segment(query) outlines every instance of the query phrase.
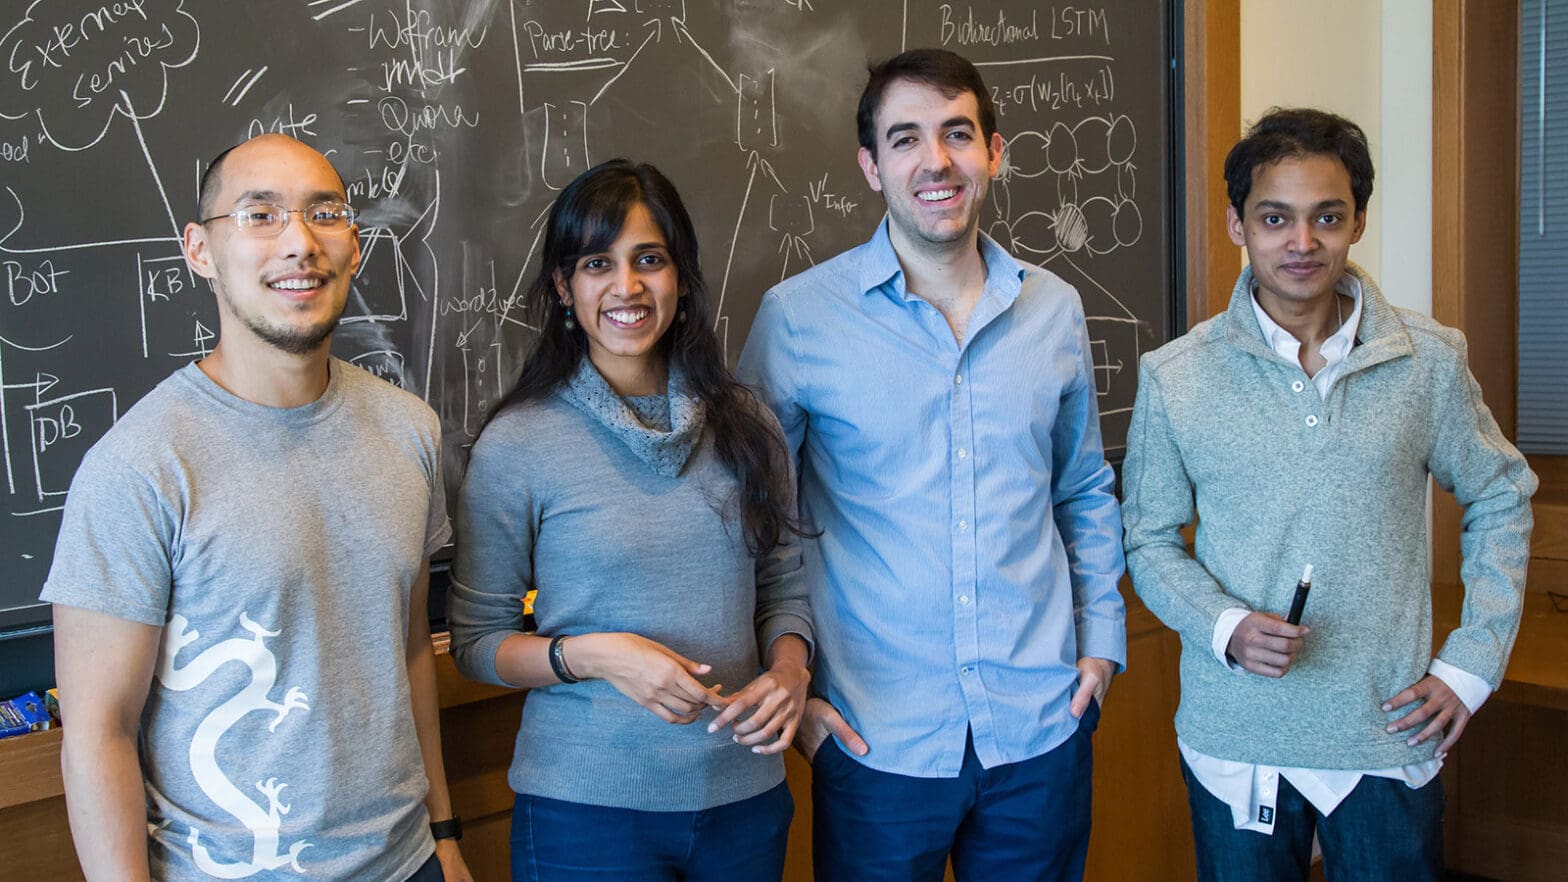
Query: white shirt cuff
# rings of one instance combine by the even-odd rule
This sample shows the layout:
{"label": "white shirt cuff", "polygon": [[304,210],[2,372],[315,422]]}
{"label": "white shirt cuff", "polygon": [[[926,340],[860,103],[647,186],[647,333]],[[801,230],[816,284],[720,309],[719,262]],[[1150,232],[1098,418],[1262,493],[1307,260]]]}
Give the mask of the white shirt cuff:
{"label": "white shirt cuff", "polygon": [[1245,669],[1240,665],[1231,661],[1227,654],[1229,642],[1235,630],[1251,611],[1243,607],[1237,607],[1226,610],[1220,614],[1217,620],[1211,645],[1211,652],[1218,661],[1233,671],[1245,674]]}
{"label": "white shirt cuff", "polygon": [[1429,673],[1439,678],[1452,689],[1472,714],[1478,711],[1490,695],[1492,690],[1489,683],[1483,679],[1434,657],[1429,667]]}

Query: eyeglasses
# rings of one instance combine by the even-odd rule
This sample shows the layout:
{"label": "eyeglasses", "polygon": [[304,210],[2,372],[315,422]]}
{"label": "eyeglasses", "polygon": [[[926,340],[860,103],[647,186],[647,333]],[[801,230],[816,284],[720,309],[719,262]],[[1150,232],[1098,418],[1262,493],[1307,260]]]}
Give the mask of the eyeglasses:
{"label": "eyeglasses", "polygon": [[262,203],[248,205],[227,214],[216,216],[199,221],[203,225],[226,218],[231,219],[238,231],[251,237],[262,238],[276,237],[286,229],[293,214],[299,214],[306,225],[314,231],[324,233],[336,233],[345,231],[353,225],[357,217],[357,211],[347,204],[337,201],[322,201],[301,209],[287,209],[277,205]]}

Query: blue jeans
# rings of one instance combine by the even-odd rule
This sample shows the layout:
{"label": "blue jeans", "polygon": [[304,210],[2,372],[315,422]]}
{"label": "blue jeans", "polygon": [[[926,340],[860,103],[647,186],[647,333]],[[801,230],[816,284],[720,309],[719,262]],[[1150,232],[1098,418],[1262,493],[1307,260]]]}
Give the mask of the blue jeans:
{"label": "blue jeans", "polygon": [[984,770],[970,743],[957,778],[919,778],[872,770],[852,758],[830,737],[813,756],[814,866],[816,882],[941,882],[950,853],[958,882],[1000,880],[1011,882],[1063,882],[1082,879],[1090,827],[1092,768],[1092,734],[1099,720],[1099,705],[1092,700],[1075,733],[1065,742],[1040,757]]}
{"label": "blue jeans", "polygon": [[780,880],[783,872],[788,832],[794,809],[788,786],[782,783],[758,796],[700,811],[653,812],[590,805],[519,794],[514,804],[511,838],[512,882],[554,882],[558,880],[616,880],[620,882],[720,882]]}
{"label": "blue jeans", "polygon": [[1415,790],[1394,779],[1364,776],[1353,791],[1327,816],[1322,815],[1283,776],[1279,779],[1273,835],[1235,829],[1230,808],[1199,783],[1183,759],[1182,770],[1187,785],[1192,817],[1200,882],[1304,882],[1308,879],[1314,831],[1321,843],[1327,882],[1384,882],[1439,882],[1444,878],[1442,827],[1444,795],[1440,779]]}

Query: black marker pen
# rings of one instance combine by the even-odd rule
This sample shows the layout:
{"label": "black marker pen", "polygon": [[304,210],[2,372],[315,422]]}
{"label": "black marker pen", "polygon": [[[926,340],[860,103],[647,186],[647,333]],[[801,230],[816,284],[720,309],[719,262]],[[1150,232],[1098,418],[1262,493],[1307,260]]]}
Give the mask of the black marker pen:
{"label": "black marker pen", "polygon": [[1310,588],[1313,569],[1313,565],[1309,563],[1305,567],[1304,571],[1296,587],[1290,610],[1286,620],[1290,624],[1299,626]]}

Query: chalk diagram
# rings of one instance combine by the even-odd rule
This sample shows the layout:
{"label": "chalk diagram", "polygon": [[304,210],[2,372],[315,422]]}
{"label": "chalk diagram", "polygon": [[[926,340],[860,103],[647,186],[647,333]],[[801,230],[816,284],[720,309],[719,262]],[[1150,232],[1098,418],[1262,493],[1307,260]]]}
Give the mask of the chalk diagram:
{"label": "chalk diagram", "polygon": [[[1142,213],[1137,204],[1136,126],[1126,114],[1088,116],[1071,125],[1058,121],[1046,131],[1023,130],[1008,138],[1001,171],[990,192],[996,215],[987,232],[1015,254],[1050,268],[1078,287],[1084,299],[1103,417],[1131,413],[1130,394],[1123,405],[1106,407],[1106,401],[1125,369],[1130,376],[1140,352],[1139,328],[1144,324],[1119,297],[1099,282],[1088,266],[1091,262],[1139,244],[1144,232]],[[1050,208],[1024,208],[1014,205],[1014,188],[1021,182],[1044,185],[1052,195]]]}
{"label": "chalk diagram", "polygon": [[[528,61],[524,56],[581,51],[580,40],[563,46],[569,32],[535,18],[518,18],[521,2],[509,0],[520,112],[542,116],[538,153],[532,156],[538,178],[551,190],[558,190],[583,170],[615,154],[596,154],[591,143],[597,107],[621,85],[637,81],[639,71],[653,72],[647,57],[659,52],[664,66],[680,67],[703,76],[698,86],[719,101],[734,102],[730,156],[703,156],[704,166],[729,162],[745,174],[728,240],[707,246],[725,255],[721,271],[708,279],[715,295],[714,323],[726,349],[741,342],[728,339],[731,318],[726,309],[738,244],[748,223],[767,230],[776,258],[778,280],[816,263],[811,243],[818,226],[813,200],[822,201],[820,188],[786,185],[773,159],[781,143],[775,68],[766,66],[738,71],[724,67],[688,26],[686,0],[589,0],[585,5],[587,22],[635,34],[637,39],[610,50],[562,61]],[[532,258],[542,236],[545,212],[540,212],[528,258]],[[551,99],[530,104],[529,96],[537,92],[550,95]],[[793,5],[798,12],[811,13],[810,3]],[[525,282],[526,271],[518,276],[515,294]]]}
{"label": "chalk diagram", "polygon": [[[17,578],[41,585],[70,477],[86,451],[155,382],[217,344],[217,309],[208,286],[183,264],[179,229],[206,158],[247,134],[278,130],[323,148],[345,177],[351,203],[360,209],[361,256],[333,353],[425,398],[442,418],[450,488],[461,478],[462,451],[513,379],[536,334],[523,308],[552,200],[566,183],[596,162],[620,155],[652,160],[677,181],[698,226],[715,327],[733,360],[762,289],[862,241],[884,209],[853,166],[853,102],[866,55],[939,40],[942,4],[765,0],[300,0],[270,4],[209,4],[188,0],[29,0],[0,22],[0,55],[12,60],[0,78],[0,293],[0,440],[6,479],[0,514],[7,560],[35,566]],[[1137,353],[1159,335],[1131,309],[1147,303],[1112,271],[1160,240],[1160,169],[1150,156],[1152,118],[1128,96],[1111,101],[1093,77],[1117,64],[1109,46],[1041,40],[965,47],[1011,103],[999,123],[1008,147],[981,223],[1011,253],[1048,267],[1078,288],[1085,302],[1106,437],[1115,451],[1130,408]],[[82,184],[28,180],[27,174],[76,175]]]}
{"label": "chalk diagram", "polygon": [[[198,321],[181,340],[159,338],[148,324],[148,311],[165,310],[195,283],[179,257],[180,228],[143,126],[165,110],[172,79],[198,56],[202,31],[182,0],[148,0],[135,4],[48,3],[34,0],[0,38],[0,53],[12,60],[0,84],[0,124],[36,140],[37,147],[67,154],[91,152],[122,126],[134,139],[137,154],[124,168],[127,185],[138,179],[152,184],[148,192],[168,226],[161,234],[74,241],[29,241],[31,207],[8,181],[0,194],[0,252],[13,316],[61,316],[76,260],[86,251],[123,253],[124,269],[136,272],[138,285],[121,291],[123,305],[133,295],[143,358],[158,344],[180,351],[200,349],[206,328]],[[51,330],[20,326],[11,318],[0,338],[0,458],[4,458],[8,567],[24,579],[42,581],[69,483],[87,450],[119,419],[126,396],[117,384],[107,385],[87,373],[70,348],[89,344],[63,322],[42,322]],[[7,615],[24,608],[0,608]]]}

